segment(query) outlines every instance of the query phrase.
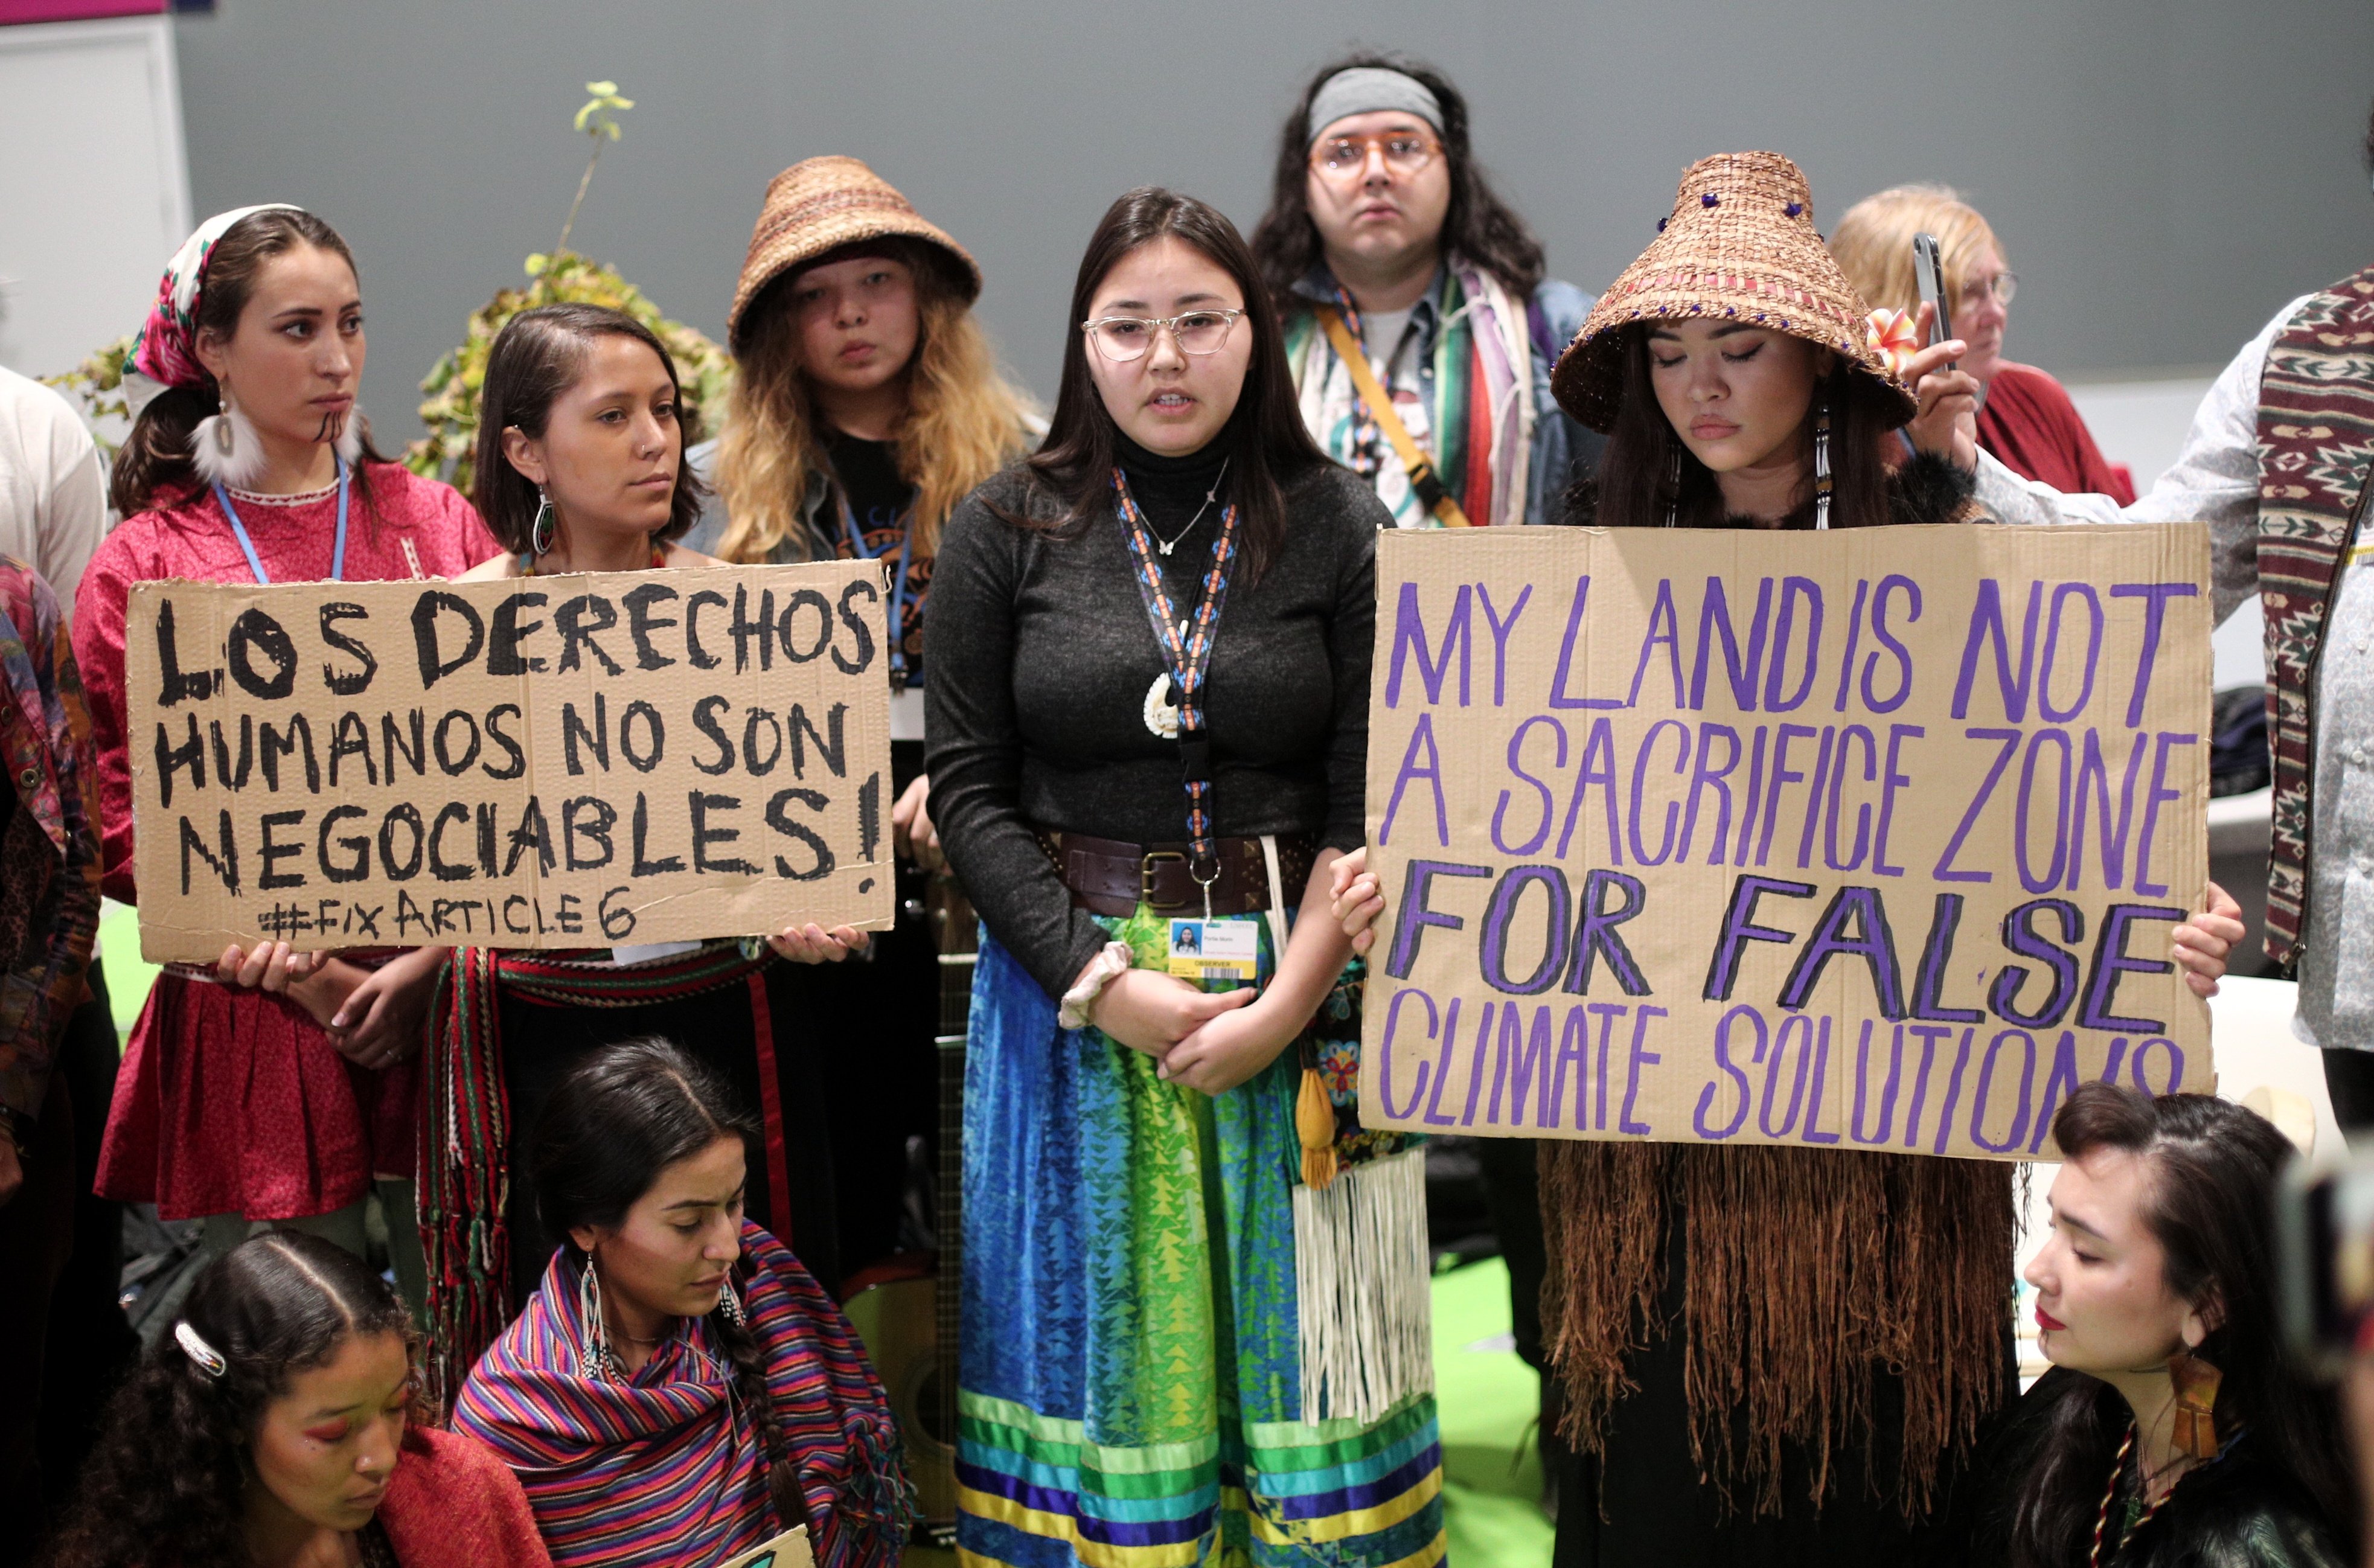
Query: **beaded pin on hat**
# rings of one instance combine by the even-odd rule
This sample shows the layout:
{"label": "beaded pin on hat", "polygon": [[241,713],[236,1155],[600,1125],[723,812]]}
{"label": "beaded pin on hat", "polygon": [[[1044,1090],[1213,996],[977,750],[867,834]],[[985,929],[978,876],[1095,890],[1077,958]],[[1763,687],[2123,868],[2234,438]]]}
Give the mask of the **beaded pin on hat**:
{"label": "beaded pin on hat", "polygon": [[1710,317],[1756,322],[1839,353],[1852,368],[1892,394],[1895,425],[1910,419],[1916,401],[1868,339],[1867,310],[1816,231],[1810,191],[1799,166],[1777,152],[1751,151],[1713,156],[1692,165],[1683,175],[1671,213],[1659,223],[1659,235],[1601,296],[1553,371],[1552,389],[1559,404],[1579,421],[1602,432],[1612,429],[1624,395],[1625,327],[1639,322]]}

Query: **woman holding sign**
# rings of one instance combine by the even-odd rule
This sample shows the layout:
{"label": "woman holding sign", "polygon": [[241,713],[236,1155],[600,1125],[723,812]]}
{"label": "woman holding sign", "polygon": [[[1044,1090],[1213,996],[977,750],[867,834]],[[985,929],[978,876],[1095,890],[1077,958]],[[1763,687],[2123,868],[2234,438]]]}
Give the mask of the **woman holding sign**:
{"label": "woman holding sign", "polygon": [[[829,1139],[806,1058],[776,1048],[782,1022],[794,1008],[782,962],[837,961],[867,945],[865,933],[805,925],[773,936],[766,946],[735,937],[601,951],[460,949],[440,999],[436,1046],[424,1088],[424,1145],[441,1153],[422,1179],[434,1375],[450,1387],[541,1275],[556,1240],[543,1229],[534,1179],[511,1158],[513,1129],[533,1126],[559,1079],[599,1045],[659,1031],[688,1042],[747,1101],[766,1107],[763,1170],[751,1206],[768,1228],[797,1243],[831,1279]],[[471,581],[719,565],[677,542],[698,514],[704,491],[683,459],[677,370],[651,330],[614,309],[565,303],[522,312],[496,337],[483,383],[476,500],[504,552],[464,575]],[[482,1249],[497,1267],[473,1267]]]}
{"label": "woman holding sign", "polygon": [[923,771],[923,623],[937,546],[948,513],[969,493],[1028,446],[1037,422],[1026,395],[1005,380],[971,308],[983,284],[972,257],[858,159],[823,156],[800,162],[770,181],[726,321],[737,369],[723,437],[691,460],[710,462],[720,501],[692,530],[703,548],[734,563],[780,563],[840,557],[879,560],[889,572],[893,837],[899,856],[899,924],[880,935],[869,963],[804,973],[794,980],[800,1038],[809,1042],[830,1103],[840,1264],[850,1274],[886,1258],[899,1247],[910,1136],[936,1134],[934,1037],[940,1031],[940,965],[927,906],[939,860]]}
{"label": "woman holding sign", "polygon": [[[319,217],[276,204],[210,218],[174,254],[132,355],[130,384],[151,390],[115,463],[111,501],[124,518],[96,552],[78,590],[73,633],[99,753],[107,893],[136,902],[130,754],[147,742],[126,734],[124,631],[132,585],[157,578],[248,584],[447,577],[494,553],[494,542],[463,497],[379,455],[355,402],[367,347],[356,270],[345,242]],[[166,1218],[207,1217],[207,1246],[228,1251],[256,1220],[304,1225],[361,1251],[364,1196],[378,1176],[400,1235],[409,1232],[415,1053],[441,949],[350,953],[306,966],[292,984],[287,946],[229,950],[216,973],[169,971],[159,978],[134,1030],[112,1112],[98,1183],[105,1197],[155,1203]],[[417,1294],[417,1254],[399,1242],[395,1257],[408,1293]]]}
{"label": "woman holding sign", "polygon": [[[1553,1141],[1543,1146],[1541,1195],[1549,1260],[1545,1336],[1564,1390],[1572,1460],[1560,1485],[1560,1565],[1948,1561],[1961,1538],[1969,1467],[1981,1424],[2010,1399],[2010,1279],[2015,1218],[2008,1164],[1870,1152],[1698,1143]],[[1863,336],[1864,311],[1819,239],[1804,175],[1778,154],[1745,153],[1706,159],[1687,171],[1660,239],[1605,293],[1554,373],[1553,390],[1572,415],[1610,437],[1597,476],[1569,492],[1569,521],[1596,526],[1800,530],[1981,521],[1968,478],[1933,456],[1889,470],[1890,431],[1910,420],[1968,420],[1974,383],[1944,365],[1963,345],[1944,342],[1893,366]],[[2178,957],[2204,995],[2241,931],[2230,900],[2214,894],[2213,911],[2177,929]],[[1376,879],[1350,856],[1336,867],[1337,911],[1364,951],[1382,904]]]}
{"label": "woman holding sign", "polygon": [[1396,1138],[1337,1132],[1355,1074],[1357,970],[1324,903],[1328,866],[1362,834],[1375,535],[1389,518],[1369,486],[1318,454],[1299,417],[1275,313],[1239,232],[1211,206],[1161,189],[1139,189],[1107,211],[1078,269],[1053,430],[1038,455],[986,484],[949,519],[929,624],[929,763],[944,845],[986,925],[974,986],[967,1083],[959,1544],[970,1562],[1021,1564],[1220,1559],[1430,1562],[1442,1551],[1440,1453],[1431,1388],[1422,1158]]}

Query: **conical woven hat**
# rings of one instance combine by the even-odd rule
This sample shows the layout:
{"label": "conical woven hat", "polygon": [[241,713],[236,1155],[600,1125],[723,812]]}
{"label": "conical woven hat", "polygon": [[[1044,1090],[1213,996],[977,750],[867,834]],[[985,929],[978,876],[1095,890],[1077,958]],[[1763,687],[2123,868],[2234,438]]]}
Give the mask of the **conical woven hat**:
{"label": "conical woven hat", "polygon": [[982,283],[977,264],[950,236],[921,217],[903,195],[858,159],[839,155],[809,159],[778,174],[770,183],[728,314],[728,348],[739,352],[739,327],[745,312],[760,292],[776,278],[839,247],[857,242],[898,235],[925,242],[946,254],[947,278],[969,303],[978,298]]}
{"label": "conical woven hat", "polygon": [[1816,233],[1809,188],[1801,169],[1780,153],[1754,151],[1712,156],[1691,166],[1682,177],[1673,210],[1651,244],[1601,296],[1553,371],[1552,388],[1559,404],[1581,423],[1604,432],[1613,427],[1624,391],[1622,327],[1641,320],[1715,316],[1756,321],[1833,350],[1895,395],[1898,425],[1911,418],[1915,401],[1865,340],[1865,307]]}

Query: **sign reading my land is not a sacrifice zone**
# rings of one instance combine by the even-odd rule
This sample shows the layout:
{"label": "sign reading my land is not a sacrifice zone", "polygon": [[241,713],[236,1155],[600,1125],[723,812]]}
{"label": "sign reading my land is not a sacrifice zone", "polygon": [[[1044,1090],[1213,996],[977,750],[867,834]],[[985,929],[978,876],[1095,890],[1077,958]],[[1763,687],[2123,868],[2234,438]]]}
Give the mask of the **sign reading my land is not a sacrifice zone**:
{"label": "sign reading my land is not a sacrifice zone", "polygon": [[880,567],[853,561],[488,581],[250,585],[159,582],[135,587],[127,623],[127,698],[143,954],[152,961],[213,961],[228,944],[278,938],[306,949],[436,942],[508,948],[588,948],[769,932],[807,920],[879,929],[890,925],[888,693]]}
{"label": "sign reading my land is not a sacrifice zone", "polygon": [[1370,956],[1360,1116],[1370,1126],[1487,1135],[1785,1144],[2015,1159],[2046,1151],[2052,1112],[2077,1082],[2103,1079],[2165,1091],[2210,1086],[2206,1011],[2168,961],[2171,926],[2201,905],[2205,882],[2209,615],[2205,530],[2196,525],[2046,529],[1970,526],[1799,532],[1529,529],[1382,535],[1369,780],[1369,851],[1388,899]]}

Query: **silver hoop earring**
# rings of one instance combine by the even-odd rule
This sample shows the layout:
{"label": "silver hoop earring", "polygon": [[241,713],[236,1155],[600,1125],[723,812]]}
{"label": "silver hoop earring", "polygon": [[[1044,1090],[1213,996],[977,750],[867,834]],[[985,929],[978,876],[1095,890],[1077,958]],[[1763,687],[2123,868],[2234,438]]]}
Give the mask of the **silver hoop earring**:
{"label": "silver hoop earring", "polygon": [[602,1310],[601,1290],[593,1253],[587,1252],[582,1273],[579,1291],[581,1312],[585,1320],[585,1373],[617,1379],[624,1373],[611,1345]]}
{"label": "silver hoop earring", "polygon": [[557,532],[557,517],[547,494],[539,489],[539,505],[531,525],[530,542],[533,552],[537,558],[546,555],[552,548]]}
{"label": "silver hoop earring", "polygon": [[1816,411],[1814,460],[1816,501],[1815,529],[1827,530],[1829,526],[1829,513],[1833,484],[1830,463],[1830,413],[1826,399]]}

